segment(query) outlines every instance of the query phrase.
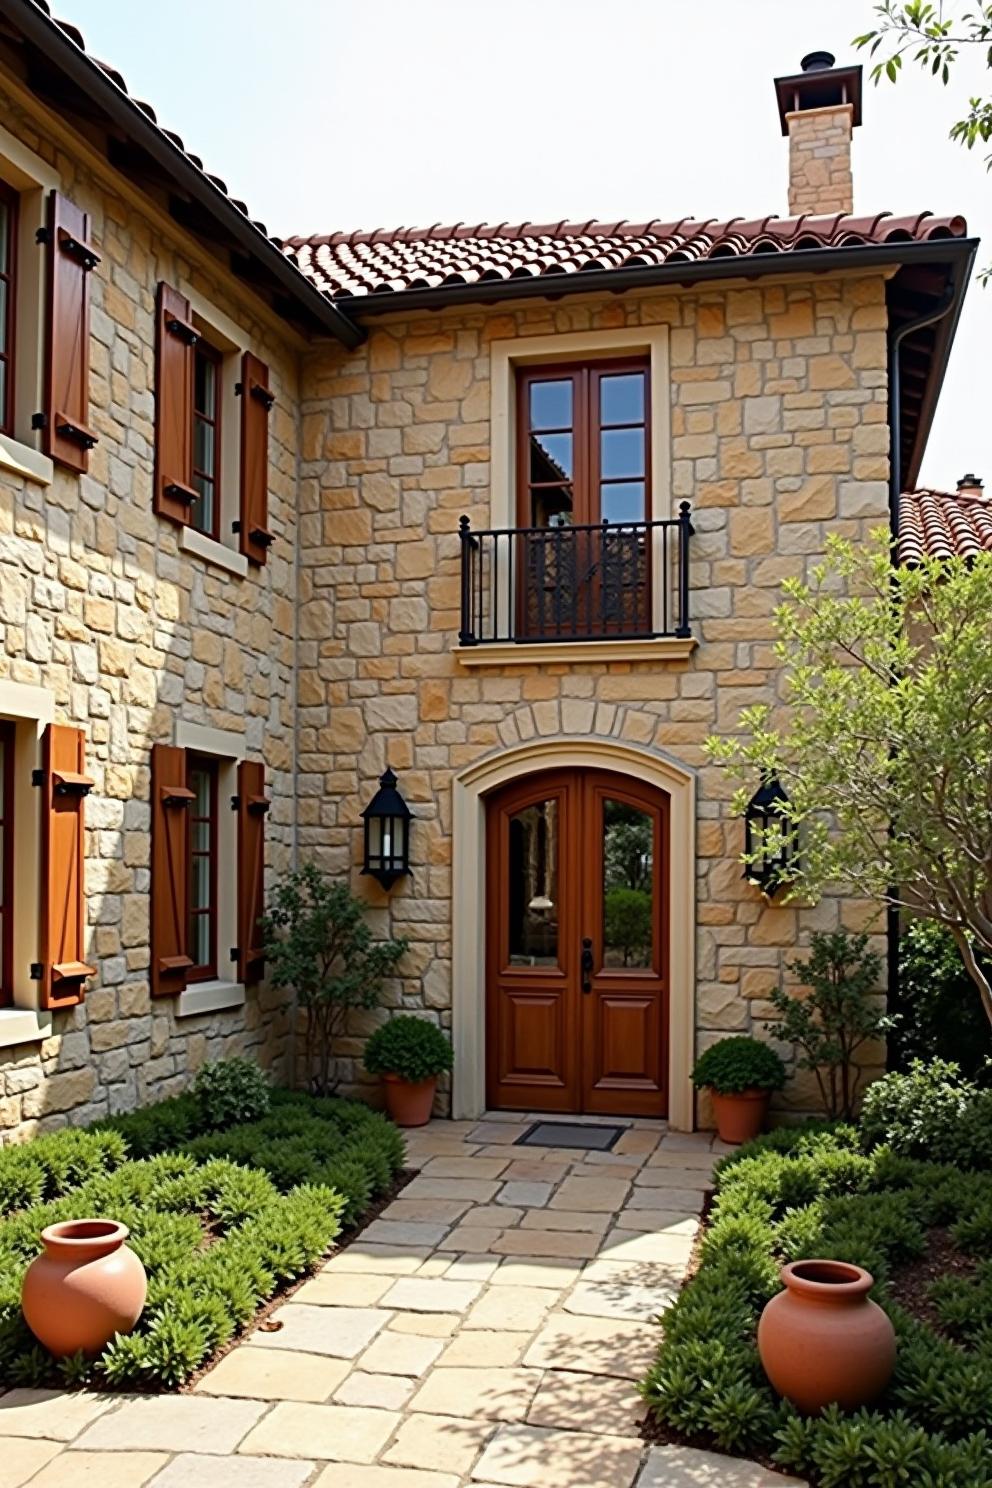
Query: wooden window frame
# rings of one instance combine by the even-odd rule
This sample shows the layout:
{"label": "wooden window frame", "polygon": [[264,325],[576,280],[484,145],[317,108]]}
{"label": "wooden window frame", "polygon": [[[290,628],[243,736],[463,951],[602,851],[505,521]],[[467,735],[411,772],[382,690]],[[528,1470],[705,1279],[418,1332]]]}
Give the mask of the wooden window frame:
{"label": "wooden window frame", "polygon": [[6,335],[0,342],[0,358],[6,369],[4,396],[0,403],[0,432],[13,438],[15,427],[15,408],[18,254],[20,195],[10,184],[0,178],[0,198],[7,207],[9,215],[9,239],[7,247],[8,271],[0,271],[0,279],[7,283],[7,316]]}
{"label": "wooden window frame", "polygon": [[640,521],[652,521],[652,454],[651,441],[652,395],[650,357],[645,354],[572,361],[517,365],[516,371],[517,488],[516,507],[518,525],[526,529],[533,525],[532,519],[529,439],[530,434],[529,389],[536,382],[570,380],[573,386],[572,403],[573,476],[567,483],[573,490],[573,525],[591,525],[600,522],[600,445],[599,386],[603,377],[630,372],[641,372],[645,378],[644,418],[636,427],[643,427],[645,436],[644,513]]}
{"label": "wooden window frame", "polygon": [[[222,427],[224,353],[201,334],[193,348],[193,370],[190,393],[191,400],[190,483],[195,489],[198,477],[211,482],[213,491],[213,519],[210,528],[199,526],[194,519],[195,508],[190,512],[187,525],[216,541],[220,541],[221,519]],[[196,364],[201,357],[215,368],[215,415],[211,421],[197,408],[196,387]],[[212,424],[214,433],[213,468],[210,472],[196,467],[196,431],[198,421]]]}
{"label": "wooden window frame", "polygon": [[[208,962],[191,964],[186,976],[187,984],[216,980],[218,973],[219,873],[218,868],[220,826],[219,809],[219,774],[221,762],[217,756],[186,750],[186,777],[188,787],[193,771],[201,771],[207,775],[210,783],[210,800],[208,817],[195,815],[195,795],[189,809],[188,872],[187,885],[187,912],[186,917],[188,944],[187,953],[191,959],[194,946],[193,925],[194,914],[207,916],[209,949]],[[193,910],[192,903],[194,858],[204,855],[194,848],[196,826],[206,820],[210,830],[210,845],[206,854],[209,866],[209,904],[206,910]]]}
{"label": "wooden window frame", "polygon": [[2,889],[0,893],[0,908],[2,915],[0,922],[0,1006],[8,1007],[14,1004],[13,973],[13,952],[16,910],[16,890],[14,872],[14,856],[16,821],[14,764],[16,741],[16,724],[9,720],[0,720],[0,739],[4,752],[3,768],[0,772],[0,825],[3,831],[2,862]]}

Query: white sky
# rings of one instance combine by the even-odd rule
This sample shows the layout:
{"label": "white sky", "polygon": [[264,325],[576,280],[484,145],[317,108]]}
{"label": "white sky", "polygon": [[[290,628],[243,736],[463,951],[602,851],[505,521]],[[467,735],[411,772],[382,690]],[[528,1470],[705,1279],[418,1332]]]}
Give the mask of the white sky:
{"label": "white sky", "polygon": [[[779,133],[772,78],[794,71],[807,50],[830,49],[843,63],[857,59],[849,42],[873,24],[872,0],[631,0],[608,6],[601,0],[330,0],[168,0],[168,26],[159,7],[128,0],[53,0],[54,13],[80,27],[89,50],[121,71],[132,94],[153,104],[159,118],[276,234],[465,221],[758,216],[786,212],[786,142]],[[963,213],[973,234],[984,237],[978,261],[992,260],[992,184],[979,148],[970,154],[946,138],[970,95],[992,91],[992,76],[971,56],[947,89],[910,69],[896,87],[865,85],[864,123],[854,136],[855,211]],[[977,470],[992,487],[992,438],[986,353],[992,333],[992,291],[971,285],[922,473],[922,482],[949,489],[966,469]]]}

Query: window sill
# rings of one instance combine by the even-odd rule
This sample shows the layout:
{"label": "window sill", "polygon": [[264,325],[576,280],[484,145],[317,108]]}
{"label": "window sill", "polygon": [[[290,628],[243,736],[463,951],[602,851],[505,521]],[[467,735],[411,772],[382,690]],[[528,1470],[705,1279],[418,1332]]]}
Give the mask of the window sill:
{"label": "window sill", "polygon": [[0,434],[0,468],[19,474],[26,480],[45,486],[51,485],[54,477],[54,465],[52,460],[39,451],[8,436]]}
{"label": "window sill", "polygon": [[52,1013],[30,1008],[9,1007],[0,1009],[0,1048],[7,1048],[16,1045],[42,1041],[50,1036],[52,1028]]}
{"label": "window sill", "polygon": [[190,526],[180,528],[179,545],[182,550],[193,554],[239,577],[245,577],[248,572],[248,561],[245,556]]}
{"label": "window sill", "polygon": [[245,985],[240,983],[218,980],[191,984],[176,998],[175,1017],[180,1018],[243,1006],[246,1000]]}
{"label": "window sill", "polygon": [[456,660],[466,669],[517,666],[532,666],[624,662],[639,662],[661,664],[687,661],[698,644],[694,637],[683,638],[666,636],[643,640],[604,640],[537,642],[503,642],[473,646],[456,645],[452,650]]}

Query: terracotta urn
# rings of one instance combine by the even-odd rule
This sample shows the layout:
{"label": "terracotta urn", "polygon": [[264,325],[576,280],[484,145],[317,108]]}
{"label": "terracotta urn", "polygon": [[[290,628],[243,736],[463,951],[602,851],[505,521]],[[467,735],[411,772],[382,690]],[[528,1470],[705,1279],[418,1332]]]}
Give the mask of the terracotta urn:
{"label": "terracotta urn", "polygon": [[82,1350],[86,1355],[99,1353],[117,1332],[127,1333],[135,1326],[145,1304],[147,1276],[140,1260],[125,1244],[129,1231],[124,1225],[111,1220],[93,1218],[64,1221],[42,1230],[43,1251],[29,1266],[22,1285],[21,1304],[26,1322],[39,1341],[57,1358]]}
{"label": "terracotta urn", "polygon": [[383,1077],[387,1111],[391,1119],[400,1127],[415,1127],[427,1124],[431,1117],[437,1081],[436,1075],[419,1082],[406,1081],[394,1074],[386,1073]]}
{"label": "terracotta urn", "polygon": [[897,1352],[893,1325],[883,1310],[868,1298],[874,1280],[868,1271],[847,1262],[813,1259],[784,1265],[781,1276],[785,1288],[767,1303],[758,1325],[757,1344],[762,1364],[773,1388],[802,1411],[811,1415],[832,1402],[849,1411],[873,1401],[882,1393],[892,1376]]}
{"label": "terracotta urn", "polygon": [[729,1144],[738,1145],[751,1140],[760,1134],[764,1126],[770,1099],[770,1091],[766,1089],[752,1088],[731,1094],[720,1094],[711,1088],[710,1093],[719,1139]]}

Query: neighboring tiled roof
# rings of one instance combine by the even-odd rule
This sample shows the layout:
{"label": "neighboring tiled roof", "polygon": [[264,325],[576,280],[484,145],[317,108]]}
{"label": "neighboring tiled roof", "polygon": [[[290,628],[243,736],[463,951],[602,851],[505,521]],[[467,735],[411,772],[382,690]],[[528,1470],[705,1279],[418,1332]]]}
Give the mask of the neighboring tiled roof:
{"label": "neighboring tiled roof", "polygon": [[925,557],[946,558],[957,555],[968,559],[983,551],[992,552],[992,502],[971,496],[920,489],[901,494],[899,510],[899,555],[901,562],[911,564]]}
{"label": "neighboring tiled roof", "polygon": [[287,255],[324,292],[341,299],[408,290],[573,274],[593,270],[615,270],[763,254],[789,254],[807,250],[966,237],[966,223],[961,216],[936,217],[926,212],[901,218],[885,213],[865,217],[843,216],[714,220],[583,222],[453,225],[287,238],[283,246]]}

